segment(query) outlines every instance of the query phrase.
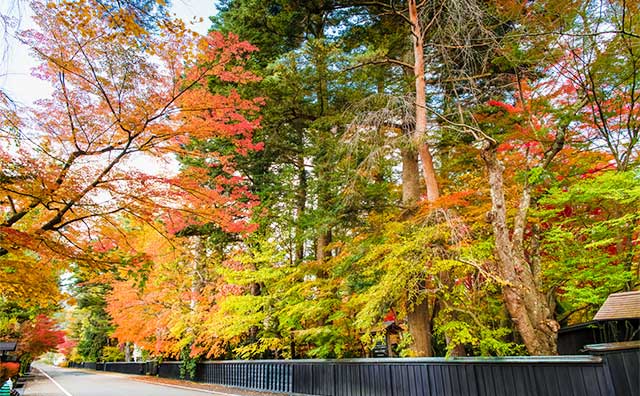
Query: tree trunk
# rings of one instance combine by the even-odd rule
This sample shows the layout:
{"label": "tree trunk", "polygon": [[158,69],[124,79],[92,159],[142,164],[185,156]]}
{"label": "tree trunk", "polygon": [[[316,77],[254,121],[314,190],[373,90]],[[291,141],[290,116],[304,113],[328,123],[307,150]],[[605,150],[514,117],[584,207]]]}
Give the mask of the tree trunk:
{"label": "tree trunk", "polygon": [[198,235],[188,237],[188,241],[192,252],[191,284],[190,311],[195,312],[198,302],[198,297],[201,292],[204,285],[203,270],[201,260],[201,255],[203,251],[203,244],[202,237]]}
{"label": "tree trunk", "polygon": [[[419,18],[417,5],[415,0],[409,0],[408,4],[413,42],[415,89],[415,126],[412,136],[412,140],[418,152],[422,167],[422,172],[425,183],[427,199],[428,202],[433,202],[439,198],[439,190],[432,158],[428,145],[425,141],[427,128],[426,89],[423,35],[422,26]],[[432,356],[432,343],[431,324],[432,316],[429,310],[429,297],[425,295],[419,303],[414,300],[407,300],[407,319],[410,333],[413,339],[412,352],[415,356]],[[412,183],[413,174],[417,171],[417,165],[414,169],[408,153],[403,153],[403,203],[418,202],[419,195],[412,184],[404,185],[405,182]],[[405,180],[405,166],[407,166],[406,172],[407,180]]]}
{"label": "tree trunk", "polygon": [[324,262],[328,256],[331,256],[327,250],[329,243],[331,243],[331,231],[325,232],[320,231],[316,241],[316,260],[320,263]]}
{"label": "tree trunk", "polygon": [[523,238],[526,211],[530,202],[530,186],[525,186],[517,217],[514,222],[513,232],[508,228],[507,209],[504,195],[503,174],[504,168],[501,162],[497,159],[495,146],[487,143],[481,154],[488,172],[492,202],[492,211],[489,218],[492,224],[500,275],[506,283],[503,287],[503,294],[506,306],[515,325],[518,330],[529,353],[533,355],[557,355],[557,331],[559,327],[544,295],[537,287],[537,283],[531,265],[527,262],[524,251]]}
{"label": "tree trunk", "polygon": [[425,295],[421,302],[409,307],[410,308],[407,313],[407,319],[409,327],[409,331],[413,340],[411,347],[412,352],[414,356],[432,356],[432,342],[431,313],[429,309],[429,297]]}
{"label": "tree trunk", "polygon": [[[261,285],[258,283],[254,282],[249,285],[249,291],[251,296],[260,296],[261,294]],[[249,339],[254,342],[257,341],[258,334],[259,330],[258,326],[255,325],[250,327],[249,332]],[[256,272],[257,268],[256,268],[254,264],[251,269]]]}
{"label": "tree trunk", "polygon": [[304,163],[304,157],[301,153],[296,164],[298,168],[298,184],[296,194],[296,212],[295,216],[296,220],[295,237],[295,256],[294,263],[298,264],[303,261],[305,252],[304,251],[304,244],[303,231],[301,225],[301,219],[304,214],[306,209],[307,193],[307,174]]}
{"label": "tree trunk", "polygon": [[417,153],[409,148],[401,148],[402,168],[402,202],[403,206],[408,207],[414,206],[419,197],[420,186],[419,185],[419,169]]}
{"label": "tree trunk", "polygon": [[[431,356],[432,352],[431,315],[430,316],[428,296],[425,296],[421,302],[417,304],[410,299],[407,298],[406,305],[408,328],[413,340],[411,347],[412,352],[414,356]],[[410,207],[416,204],[419,199],[420,191],[418,156],[416,152],[409,148],[401,148],[402,166],[402,202],[404,207]]]}
{"label": "tree trunk", "polygon": [[125,362],[131,362],[131,347],[130,342],[126,341],[124,346]]}
{"label": "tree trunk", "polygon": [[415,128],[413,136],[413,141],[419,152],[426,189],[428,202],[433,202],[439,198],[439,188],[436,177],[432,156],[429,150],[429,146],[425,141],[427,129],[426,88],[425,73],[424,48],[422,26],[419,16],[416,0],[409,0],[408,4],[413,40],[414,64],[415,88]]}

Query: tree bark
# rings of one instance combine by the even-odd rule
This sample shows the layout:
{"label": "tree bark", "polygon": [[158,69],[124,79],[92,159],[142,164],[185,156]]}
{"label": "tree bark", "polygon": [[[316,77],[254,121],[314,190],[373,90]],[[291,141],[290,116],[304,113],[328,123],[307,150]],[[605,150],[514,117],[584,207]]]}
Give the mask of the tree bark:
{"label": "tree bark", "polygon": [[[307,174],[304,163],[304,157],[301,153],[297,160],[298,174],[298,184],[296,194],[296,221],[295,236],[296,240],[295,245],[295,258],[294,263],[298,264],[303,261],[305,254],[303,232],[301,225],[301,219],[304,214],[306,209],[307,193]],[[303,140],[301,136],[301,141]]]}
{"label": "tree bark", "polygon": [[404,207],[410,207],[416,204],[420,194],[419,175],[418,157],[416,152],[408,148],[401,148],[402,168],[402,203]]}
{"label": "tree bark", "polygon": [[328,256],[330,256],[329,252],[327,252],[327,248],[331,240],[331,231],[325,232],[320,231],[318,235],[316,242],[316,260],[320,263],[324,262]]}
{"label": "tree bark", "polygon": [[415,87],[415,128],[413,136],[413,141],[418,149],[422,166],[423,176],[425,183],[428,201],[433,202],[439,198],[439,188],[433,163],[433,159],[428,145],[425,141],[427,125],[426,90],[425,71],[424,48],[422,24],[419,18],[418,8],[415,0],[409,0],[408,4],[409,12],[409,17],[413,39],[414,65]]}
{"label": "tree bark", "polygon": [[429,300],[428,296],[425,296],[420,303],[410,306],[407,315],[407,319],[409,326],[409,331],[413,340],[411,347],[412,352],[414,356],[432,356],[432,342],[431,313],[429,309]]}
{"label": "tree bark", "polygon": [[495,145],[487,142],[481,154],[488,171],[492,204],[492,210],[489,217],[492,224],[499,269],[499,273],[506,283],[503,287],[503,294],[506,306],[515,325],[529,353],[533,355],[557,355],[557,332],[559,325],[553,317],[553,313],[544,295],[537,287],[538,283],[531,266],[526,260],[522,237],[524,230],[526,211],[530,204],[530,186],[525,185],[513,231],[510,232],[507,219],[507,208],[505,200],[503,177],[504,167],[497,157]]}
{"label": "tree bark", "polygon": [[[249,291],[251,296],[260,296],[261,294],[261,285],[258,283],[254,282],[249,285]],[[257,340],[259,330],[258,326],[254,325],[250,327],[249,332],[249,336],[250,340],[255,341]],[[258,270],[257,269],[254,265],[251,269],[254,271]]]}
{"label": "tree bark", "polygon": [[[416,356],[431,356],[432,352],[432,334],[431,323],[432,317],[429,310],[429,305],[428,296],[425,296],[420,303],[416,303],[414,299],[407,298],[406,306],[408,329],[413,341],[411,346],[412,354]],[[402,166],[402,202],[404,207],[411,207],[415,205],[419,199],[420,195],[420,182],[418,158],[418,154],[413,149],[407,148],[401,148]]]}
{"label": "tree bark", "polygon": [[125,362],[131,362],[131,347],[130,342],[126,341],[124,346]]}

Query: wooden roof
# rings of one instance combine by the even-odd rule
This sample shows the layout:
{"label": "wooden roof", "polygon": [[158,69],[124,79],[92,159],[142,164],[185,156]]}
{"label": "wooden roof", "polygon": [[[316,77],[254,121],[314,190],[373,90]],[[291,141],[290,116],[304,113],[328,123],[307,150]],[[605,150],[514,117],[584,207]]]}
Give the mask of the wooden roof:
{"label": "wooden roof", "polygon": [[611,294],[596,314],[594,320],[602,321],[603,320],[630,319],[640,318],[640,291],[635,291],[631,292],[627,292]]}
{"label": "wooden roof", "polygon": [[0,342],[0,351],[13,351],[16,349],[17,343],[18,342]]}

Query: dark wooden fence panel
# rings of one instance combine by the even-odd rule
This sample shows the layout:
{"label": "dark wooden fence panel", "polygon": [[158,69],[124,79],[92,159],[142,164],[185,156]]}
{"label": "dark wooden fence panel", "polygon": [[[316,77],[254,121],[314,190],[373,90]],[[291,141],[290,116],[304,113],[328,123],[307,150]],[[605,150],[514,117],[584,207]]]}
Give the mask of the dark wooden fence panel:
{"label": "dark wooden fence panel", "polygon": [[83,368],[95,370],[96,368],[96,363],[94,362],[85,362]]}
{"label": "dark wooden fence panel", "polygon": [[290,392],[293,380],[292,363],[289,361],[227,361],[223,362],[216,361],[200,363],[197,380],[204,382],[258,390],[281,392]]}
{"label": "dark wooden fence panel", "polygon": [[623,350],[619,351],[614,351],[603,354],[606,366],[609,371],[613,384],[616,396],[636,396],[640,394],[640,350]]}
{"label": "dark wooden fence panel", "polygon": [[165,378],[176,379],[180,378],[180,362],[163,362],[158,364],[157,369],[157,373],[159,377]]}
{"label": "dark wooden fence panel", "polygon": [[326,396],[536,396],[542,395],[555,396],[577,395],[584,396],[612,396],[612,384],[601,358],[585,356],[565,358],[493,359],[394,359],[296,362],[294,366],[293,393]]}
{"label": "dark wooden fence panel", "polygon": [[146,374],[146,370],[147,366],[146,362],[104,362],[104,370],[109,371],[122,373],[129,374]]}

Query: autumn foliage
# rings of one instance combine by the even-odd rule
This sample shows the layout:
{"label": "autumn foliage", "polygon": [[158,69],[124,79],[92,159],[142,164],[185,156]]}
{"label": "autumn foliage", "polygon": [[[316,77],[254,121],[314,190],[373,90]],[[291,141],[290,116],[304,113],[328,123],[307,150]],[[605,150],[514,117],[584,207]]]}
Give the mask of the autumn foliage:
{"label": "autumn foliage", "polygon": [[[18,108],[2,93],[2,128],[0,132],[0,212],[0,261],[3,298],[22,302],[26,306],[47,306],[58,302],[57,279],[71,262],[91,272],[125,267],[124,271],[141,271],[150,257],[129,241],[129,220],[149,225],[148,229],[170,238],[185,228],[211,224],[227,232],[242,234],[256,228],[248,222],[257,199],[242,176],[234,175],[235,157],[262,149],[262,144],[253,142],[253,131],[259,124],[257,113],[262,99],[244,99],[235,87],[258,79],[243,68],[244,61],[255,48],[231,34],[211,33],[204,38],[186,29],[181,21],[163,17],[151,20],[145,25],[131,15],[121,12],[104,13],[103,4],[93,0],[72,2],[36,1],[32,5],[38,29],[22,32],[21,39],[41,62],[33,72],[35,77],[48,81],[54,89],[52,97],[39,101],[34,108]],[[33,355],[49,347],[39,329],[46,325],[39,316],[33,333],[25,333],[28,353]],[[231,152],[193,151],[192,141],[224,140]],[[198,164],[178,166],[175,158],[187,155],[197,159]],[[209,91],[209,83],[227,84],[230,89],[217,93]],[[209,182],[207,174],[218,169],[221,175]]]}
{"label": "autumn foliage", "polygon": [[0,362],[0,383],[4,383],[7,379],[15,377],[19,372],[20,364],[16,362]]}
{"label": "autumn foliage", "polygon": [[[114,262],[104,254],[109,241],[101,241],[102,229],[118,228],[118,218],[127,213],[150,222],[162,217],[173,223],[172,228],[178,230],[186,225],[213,222],[237,233],[244,230],[254,199],[240,178],[219,177],[213,185],[202,182],[202,170],[185,167],[178,173],[166,163],[175,155],[185,155],[190,140],[225,138],[240,154],[262,147],[252,142],[252,131],[258,125],[254,115],[259,101],[242,99],[232,88],[227,94],[210,93],[206,86],[211,79],[236,84],[255,81],[255,77],[242,69],[241,62],[254,48],[235,37],[212,33],[207,37],[197,37],[178,22],[164,21],[145,46],[140,46],[133,26],[127,24],[112,26],[110,20],[100,18],[100,9],[89,1],[61,3],[34,3],[35,19],[42,30],[24,32],[23,39],[43,62],[34,75],[51,82],[55,90],[52,98],[40,101],[36,109],[24,112],[23,122],[29,122],[29,128],[20,125],[4,130],[1,158],[4,173],[2,186],[4,219],[0,226],[1,259],[15,265],[28,260],[29,252],[38,255],[43,262],[67,259],[88,263]],[[213,153],[199,153],[208,167],[233,168],[232,159]],[[165,166],[163,172],[150,172],[141,169],[143,161]],[[8,142],[18,143],[17,149],[9,149]]]}
{"label": "autumn foliage", "polygon": [[52,319],[42,314],[37,316],[32,320],[22,324],[21,329],[21,336],[18,348],[18,352],[20,356],[27,356],[34,358],[39,356],[46,352],[57,350],[58,345],[62,344],[64,341],[65,332],[58,329],[58,324]]}
{"label": "autumn foliage", "polygon": [[[0,328],[24,328],[25,353],[36,354],[62,341],[54,325],[45,317],[61,298],[76,304],[63,350],[79,359],[102,359],[105,351],[129,350],[133,343],[151,355],[193,362],[202,358],[366,357],[390,324],[401,330],[390,349],[396,356],[556,354],[559,327],[590,320],[609,293],[639,288],[640,110],[640,59],[637,49],[640,10],[638,2],[481,1],[403,2],[268,2],[224,1],[213,20],[215,30],[202,37],[165,13],[165,2],[158,0],[152,16],[125,11],[136,0],[33,1],[36,27],[19,36],[40,62],[33,75],[50,83],[55,93],[30,108],[19,107],[0,91],[0,307],[7,317]],[[58,284],[61,277],[73,285],[62,293]]]}
{"label": "autumn foliage", "polygon": [[[638,288],[638,210],[627,205],[638,197],[638,172],[626,172],[638,163],[638,72],[633,35],[624,31],[639,22],[627,12],[638,7],[627,2],[600,3],[597,13],[584,1],[560,8],[556,2],[444,2],[436,12],[425,2],[407,2],[407,11],[383,1],[363,8],[313,9],[290,1],[280,10],[261,9],[269,28],[242,2],[231,1],[215,22],[254,40],[262,46],[260,72],[266,76],[257,90],[267,96],[260,133],[266,138],[265,150],[240,166],[263,201],[253,218],[262,226],[245,238],[210,228],[177,241],[176,257],[160,252],[144,291],[132,279],[114,281],[107,308],[117,326],[114,335],[166,356],[212,358],[364,357],[376,341],[389,310],[396,312],[393,320],[405,330],[396,347],[397,355],[465,355],[556,354],[559,327],[588,320],[610,292]],[[594,28],[605,20],[620,32],[582,37],[584,23]],[[225,150],[220,142],[198,142],[199,150]],[[364,15],[365,24],[352,24],[344,15]],[[319,17],[299,21],[297,11]]]}

